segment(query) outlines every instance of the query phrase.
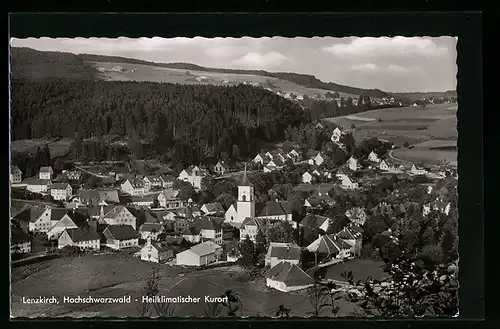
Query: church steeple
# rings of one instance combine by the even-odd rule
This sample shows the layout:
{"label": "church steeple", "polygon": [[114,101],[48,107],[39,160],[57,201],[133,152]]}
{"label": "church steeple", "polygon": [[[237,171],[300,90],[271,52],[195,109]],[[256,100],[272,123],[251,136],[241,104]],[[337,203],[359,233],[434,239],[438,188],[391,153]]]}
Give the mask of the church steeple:
{"label": "church steeple", "polygon": [[249,180],[247,176],[247,165],[245,162],[244,173],[242,178],[238,184],[238,186],[253,186],[253,185]]}
{"label": "church steeple", "polygon": [[247,166],[245,163],[245,167],[243,175],[241,179],[238,183],[238,188],[237,211],[237,219],[236,221],[241,223],[245,218],[250,217],[252,218],[255,217],[255,206],[254,187],[248,178],[247,173]]}

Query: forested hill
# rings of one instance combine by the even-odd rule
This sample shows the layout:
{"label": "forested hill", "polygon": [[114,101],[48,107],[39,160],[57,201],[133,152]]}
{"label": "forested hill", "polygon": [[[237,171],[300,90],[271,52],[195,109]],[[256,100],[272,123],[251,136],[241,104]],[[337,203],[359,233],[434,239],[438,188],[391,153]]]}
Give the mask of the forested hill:
{"label": "forested hill", "polygon": [[52,79],[43,81],[12,80],[11,126],[13,139],[39,138],[49,134],[53,136],[73,137],[76,131],[82,137],[100,136],[109,134],[139,139],[149,139],[162,152],[161,147],[174,148],[189,161],[199,160],[208,154],[212,156],[225,152],[231,155],[236,145],[243,156],[253,151],[248,148],[260,141],[271,142],[284,139],[284,129],[290,125],[295,126],[303,122],[310,122],[309,110],[304,110],[298,105],[263,89],[243,85],[228,87],[205,85],[183,85],[163,83],[137,82],[116,82],[69,79]]}
{"label": "forested hill", "polygon": [[386,97],[390,94],[377,89],[365,89],[341,85],[331,82],[324,82],[311,75],[282,72],[269,72],[261,70],[246,70],[215,68],[210,68],[188,63],[157,63],[122,57],[86,54],[78,54],[84,61],[93,62],[110,62],[134,64],[156,66],[168,68],[219,73],[244,74],[249,74],[270,77],[285,80],[310,88],[316,88],[357,95],[366,95],[371,97],[380,98]]}
{"label": "forested hill", "polygon": [[22,48],[10,47],[10,66],[12,79],[26,79],[35,81],[38,80],[54,78],[63,78],[96,79],[98,74],[92,66],[87,64],[77,55],[69,53],[58,52],[38,51],[28,48]]}

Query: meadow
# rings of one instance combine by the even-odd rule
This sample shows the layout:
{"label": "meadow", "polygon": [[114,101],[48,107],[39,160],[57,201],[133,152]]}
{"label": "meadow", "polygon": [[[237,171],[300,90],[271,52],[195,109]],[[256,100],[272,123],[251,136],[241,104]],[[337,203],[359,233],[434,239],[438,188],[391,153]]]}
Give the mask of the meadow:
{"label": "meadow", "polygon": [[[138,317],[137,303],[134,299],[140,299],[143,280],[149,275],[153,268],[158,268],[161,279],[160,290],[163,295],[172,297],[189,295],[193,297],[218,296],[230,288],[243,302],[243,316],[274,316],[279,305],[290,307],[292,316],[308,316],[307,312],[312,310],[306,291],[287,293],[272,290],[266,287],[263,279],[256,281],[243,280],[245,271],[238,266],[225,267],[200,270],[186,269],[149,263],[133,257],[128,253],[116,253],[105,255],[91,255],[54,259],[11,269],[11,314],[15,317],[25,317],[48,316],[61,317],[65,316],[86,317],[96,316],[107,317]],[[118,297],[129,294],[132,300],[131,304],[62,304],[62,296]],[[174,304],[176,317],[200,317],[204,315],[205,303],[197,304]],[[22,297],[53,296],[61,298],[61,303],[57,305],[46,304],[28,305],[21,303]],[[340,316],[348,316],[356,310],[356,306],[344,300],[339,300]]]}
{"label": "meadow", "polygon": [[[100,76],[105,80],[114,81],[146,81],[164,83],[193,84],[228,85],[236,85],[242,83],[259,83],[263,88],[267,88],[284,93],[293,93],[296,95],[305,95],[312,97],[316,94],[323,96],[328,90],[313,88],[309,88],[296,84],[292,82],[271,77],[247,74],[220,73],[214,72],[175,69],[136,64],[116,63],[88,62],[98,68],[110,69],[120,65],[126,72],[99,72]],[[359,97],[356,95],[343,93],[339,93],[340,97]],[[207,79],[198,82],[197,78],[205,77]]]}
{"label": "meadow", "polygon": [[47,143],[52,157],[66,154],[69,151],[71,143],[73,142],[73,138],[63,138],[61,139],[41,139],[17,140],[11,141],[11,152],[30,153],[34,153],[37,147],[43,148]]}
{"label": "meadow", "polygon": [[[392,142],[397,147],[401,148],[394,150],[394,156],[407,161],[418,162],[429,164],[437,164],[445,159],[456,165],[457,161],[457,151],[448,146],[455,146],[458,137],[457,124],[457,104],[441,104],[437,105],[430,105],[425,108],[421,107],[412,107],[392,108],[375,110],[359,113],[355,116],[351,115],[326,119],[352,131],[355,138],[358,143],[364,139],[374,137]],[[406,142],[414,148],[409,149],[403,147]],[[354,129],[351,128],[354,123]]]}

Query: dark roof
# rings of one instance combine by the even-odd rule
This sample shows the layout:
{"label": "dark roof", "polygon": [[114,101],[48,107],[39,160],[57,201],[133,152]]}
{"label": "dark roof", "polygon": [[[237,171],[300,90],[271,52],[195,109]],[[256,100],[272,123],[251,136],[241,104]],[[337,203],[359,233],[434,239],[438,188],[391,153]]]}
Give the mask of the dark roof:
{"label": "dark roof", "polygon": [[323,235],[309,245],[307,248],[309,251],[314,252],[331,255],[339,253],[341,249],[348,249],[351,247],[347,243],[342,240],[335,235]]}
{"label": "dark roof", "polygon": [[324,222],[329,220],[329,218],[327,217],[309,213],[304,217],[300,223],[302,226],[307,227],[312,229],[316,229],[320,227]]}
{"label": "dark roof", "polygon": [[143,232],[158,232],[161,230],[162,226],[161,224],[153,223],[149,223],[145,222],[147,223],[142,224],[140,228],[140,231]]}
{"label": "dark roof", "polygon": [[208,212],[224,212],[224,209],[220,203],[207,203],[203,205],[206,207],[206,208]]}
{"label": "dark roof", "polygon": [[50,188],[53,189],[57,189],[66,190],[69,184],[67,183],[56,183],[52,184]]}
{"label": "dark roof", "polygon": [[202,216],[195,220],[195,224],[198,229],[200,230],[204,229],[209,230],[220,230],[222,227],[222,223],[224,220],[224,218],[210,217]]}
{"label": "dark roof", "polygon": [[51,166],[42,166],[39,171],[40,172],[53,172],[53,170]]}
{"label": "dark roof", "polygon": [[26,233],[20,229],[15,227],[11,227],[11,244],[17,244],[31,241],[31,237]]}
{"label": "dark roof", "polygon": [[266,216],[274,216],[290,214],[291,212],[291,206],[288,202],[284,201],[268,201],[265,205],[261,212],[260,211],[259,217]]}
{"label": "dark roof", "polygon": [[187,242],[183,236],[175,235],[177,236],[166,236],[164,240],[165,243],[172,245],[180,245],[183,243],[187,243]]}
{"label": "dark roof", "polygon": [[51,180],[46,179],[30,178],[26,180],[27,185],[48,185],[50,181]]}
{"label": "dark roof", "polygon": [[136,238],[138,237],[136,230],[130,225],[108,225],[106,229],[115,239],[120,240],[126,240]]}
{"label": "dark roof", "polygon": [[91,241],[95,240],[99,240],[99,236],[95,230],[88,228],[69,228],[71,229],[66,229],[66,231],[70,237],[73,242]]}
{"label": "dark roof", "polygon": [[293,243],[275,243],[271,242],[269,246],[268,253],[269,257],[276,257],[281,260],[300,260],[301,251],[300,247]]}
{"label": "dark roof", "polygon": [[313,279],[300,268],[296,265],[288,262],[283,261],[272,268],[269,271],[266,275],[266,278],[278,281],[284,282],[288,286],[305,286],[314,283]]}
{"label": "dark roof", "polygon": [[172,251],[173,253],[172,246],[167,244],[163,242],[156,242],[151,244],[153,245],[151,246],[155,246],[153,247],[159,251],[157,252],[165,252]]}

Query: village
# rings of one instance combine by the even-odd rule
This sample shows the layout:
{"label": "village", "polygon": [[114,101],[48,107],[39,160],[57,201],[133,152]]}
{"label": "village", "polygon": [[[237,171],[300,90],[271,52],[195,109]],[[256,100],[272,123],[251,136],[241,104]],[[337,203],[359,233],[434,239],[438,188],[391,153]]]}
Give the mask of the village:
{"label": "village", "polygon": [[[72,169],[55,172],[51,166],[42,166],[37,177],[25,177],[19,168],[11,166],[11,188],[44,197],[50,202],[11,197],[11,253],[17,262],[62,253],[81,253],[96,254],[125,252],[144,261],[177,267],[192,267],[229,266],[242,263],[261,263],[270,270],[265,273],[267,287],[285,292],[306,289],[314,284],[317,269],[355,261],[362,256],[365,226],[375,215],[417,211],[424,217],[435,211],[448,216],[451,208],[450,199],[442,192],[444,180],[457,180],[457,171],[447,167],[425,168],[418,165],[397,163],[389,155],[390,144],[381,149],[371,149],[368,155],[358,159],[352,156],[340,165],[331,165],[332,159],[321,152],[311,150],[305,154],[298,148],[264,151],[245,162],[233,163],[221,160],[214,166],[192,165],[177,173],[171,171],[160,175],[139,175],[126,166],[110,165],[112,170],[92,173],[76,163]],[[369,208],[352,201],[357,196],[392,178],[415,180],[413,188],[425,189],[425,202],[399,201],[404,198],[397,187],[389,194],[395,200],[392,204],[385,199]],[[255,191],[263,185],[257,181],[268,175],[293,172],[295,176],[285,183],[290,187],[285,191]],[[327,129],[332,143],[344,150],[343,138],[348,132],[340,127],[330,128],[318,121],[316,129]],[[235,194],[231,196],[230,187],[215,197],[214,185],[223,182],[233,185]],[[95,180],[93,188],[86,188],[81,177],[90,175]],[[260,250],[262,258],[249,256],[248,247]],[[202,203],[201,197],[193,198],[194,193],[213,196]],[[395,239],[389,227],[383,234]],[[337,214],[331,215],[334,207]]]}

